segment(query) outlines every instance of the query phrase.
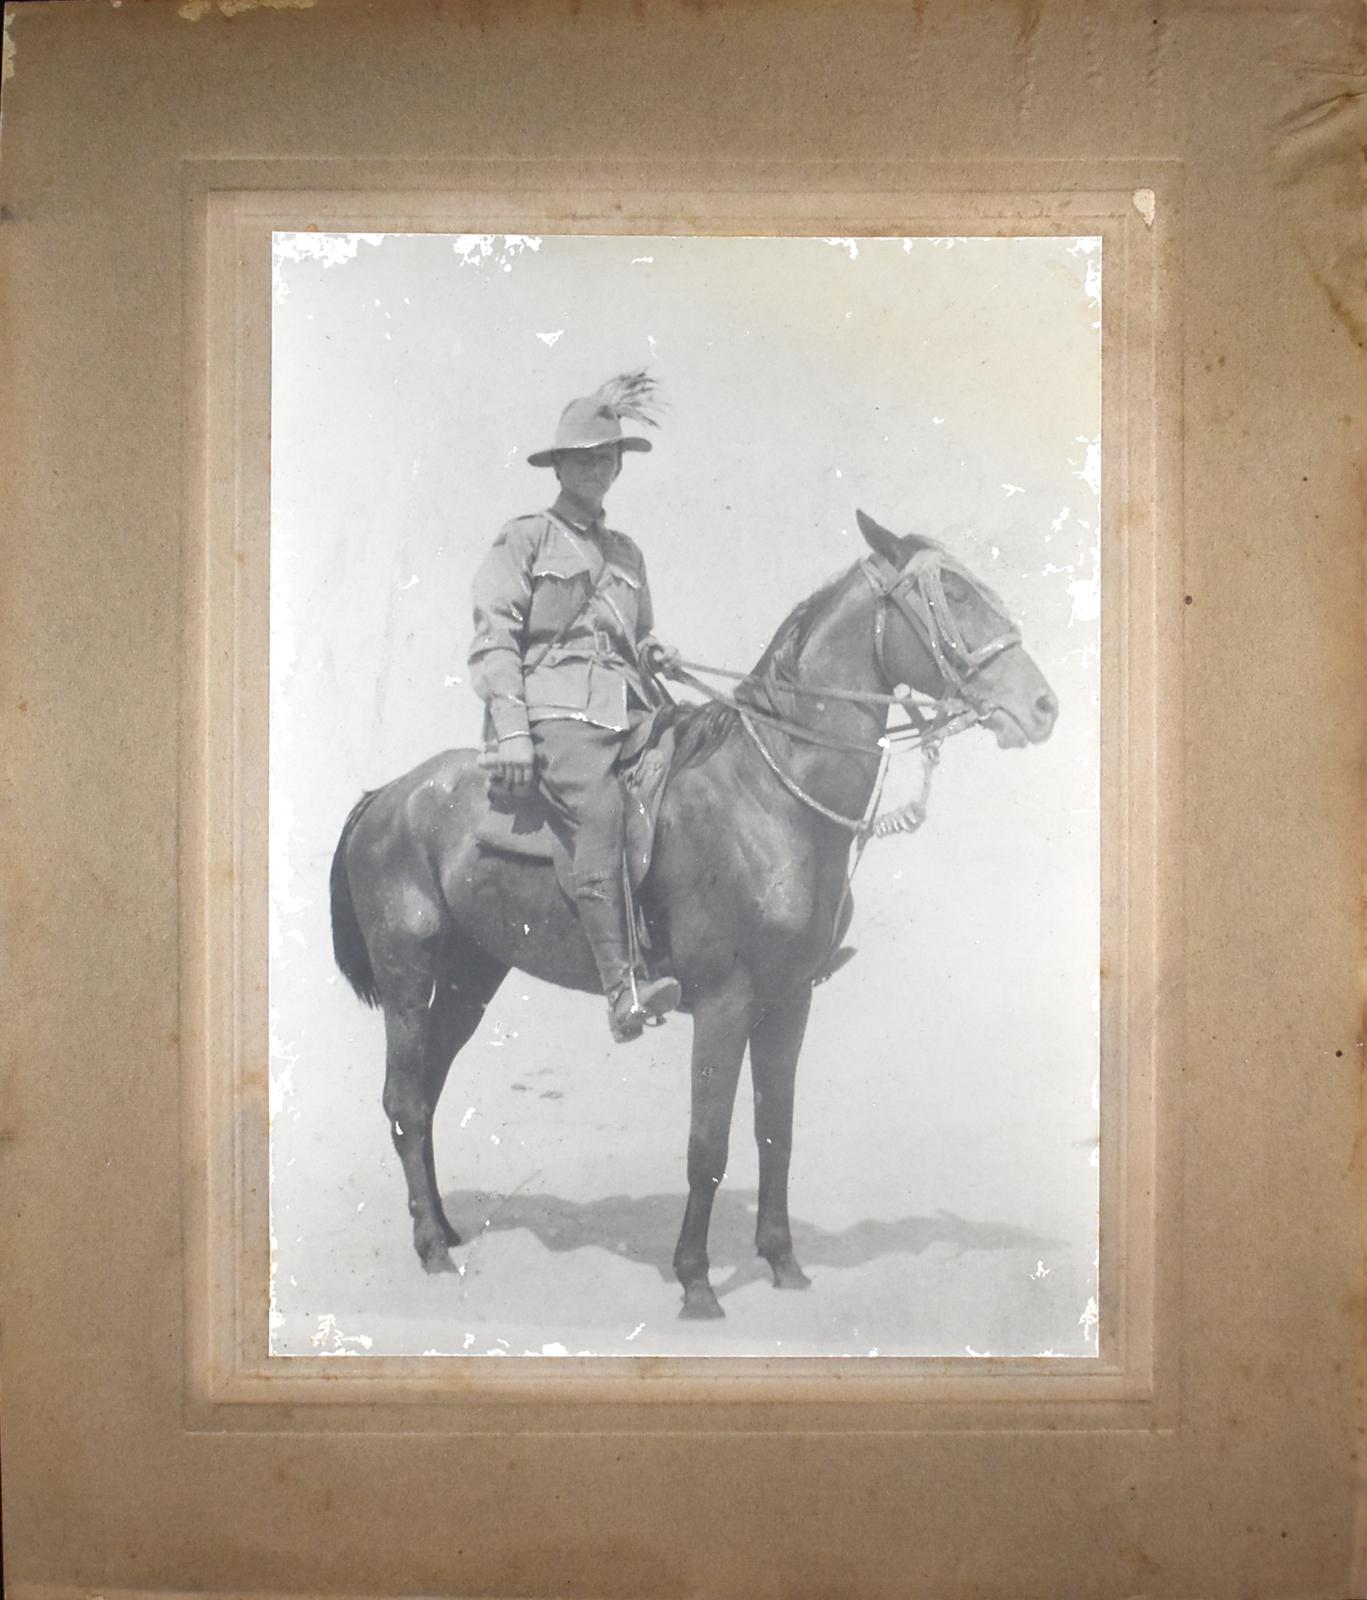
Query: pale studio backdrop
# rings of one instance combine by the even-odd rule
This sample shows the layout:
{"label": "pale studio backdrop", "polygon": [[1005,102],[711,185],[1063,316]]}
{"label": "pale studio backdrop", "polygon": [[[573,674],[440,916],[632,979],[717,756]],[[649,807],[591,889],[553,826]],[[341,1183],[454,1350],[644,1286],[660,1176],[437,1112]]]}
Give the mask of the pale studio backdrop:
{"label": "pale studio backdrop", "polygon": [[[280,1353],[1090,1354],[1096,1350],[1100,241],[1088,239],[714,239],[278,234],[275,241],[271,595],[271,905],[273,1348]],[[805,1295],[776,1295],[752,1252],[755,1159],[744,1080],[710,1248],[726,1323],[682,1325],[669,1262],[685,1198],[689,1023],[679,1018],[630,1047],[610,1044],[603,1003],[511,974],[453,1071],[436,1123],[437,1173],[450,1216],[466,1238],[459,1274],[426,1279],[412,1250],[403,1183],[382,1112],[383,1022],[353,998],[331,963],[326,876],[340,826],[353,800],[441,748],[477,741],[481,712],[466,670],[472,572],[505,519],[549,503],[556,484],[524,458],[551,441],[561,406],[620,370],[647,365],[669,403],[652,455],[628,456],[607,514],[645,550],[661,634],[693,659],[747,668],[793,604],[861,554],[856,505],[894,529],[938,537],[1003,596],[1062,704],[1056,735],[1036,750],[1003,752],[981,731],[948,746],[921,834],[871,845],[856,880],[855,961],[818,993],[799,1070],[792,1184],[794,1242],[815,1286]],[[889,804],[916,792],[920,766],[912,756],[894,764]]]}

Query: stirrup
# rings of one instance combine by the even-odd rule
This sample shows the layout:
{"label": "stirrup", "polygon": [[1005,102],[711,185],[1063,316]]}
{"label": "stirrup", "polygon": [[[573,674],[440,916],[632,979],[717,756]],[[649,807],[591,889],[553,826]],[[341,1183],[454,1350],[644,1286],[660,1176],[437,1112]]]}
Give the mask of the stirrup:
{"label": "stirrup", "polygon": [[645,1026],[663,1025],[666,1013],[678,1007],[682,997],[680,984],[672,977],[638,980],[633,971],[608,995],[610,1028],[615,1042],[627,1042],[640,1036]]}

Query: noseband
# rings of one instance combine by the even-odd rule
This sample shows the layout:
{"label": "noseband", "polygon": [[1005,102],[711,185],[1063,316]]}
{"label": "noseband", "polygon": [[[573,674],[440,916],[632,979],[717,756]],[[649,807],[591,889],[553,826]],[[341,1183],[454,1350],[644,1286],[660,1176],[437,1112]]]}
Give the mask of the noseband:
{"label": "noseband", "polygon": [[[886,685],[893,688],[893,676],[885,660],[887,605],[895,605],[912,627],[941,674],[946,689],[965,703],[981,721],[997,709],[972,683],[983,666],[1022,640],[1007,618],[1004,608],[973,576],[936,545],[919,550],[900,570],[878,554],[864,556],[860,566],[880,600],[874,619],[876,665]],[[947,569],[972,586],[1002,620],[1002,630],[980,646],[970,647],[945,596],[942,575]]]}

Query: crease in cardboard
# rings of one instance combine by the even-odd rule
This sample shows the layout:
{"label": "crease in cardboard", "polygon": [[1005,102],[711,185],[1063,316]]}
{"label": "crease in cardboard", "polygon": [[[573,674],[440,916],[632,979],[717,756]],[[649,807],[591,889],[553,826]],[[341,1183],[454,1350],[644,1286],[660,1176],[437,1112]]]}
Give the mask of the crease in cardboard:
{"label": "crease in cardboard", "polygon": [[[1361,349],[1367,348],[1367,316],[1364,312],[1364,183],[1363,152],[1367,147],[1367,39],[1356,7],[1350,20],[1339,21],[1332,13],[1324,18],[1325,36],[1316,42],[1302,41],[1302,55],[1280,59],[1288,88],[1271,129],[1267,159],[1272,182],[1284,198],[1284,212],[1311,277],[1333,315]],[[1315,57],[1303,52],[1318,45]]]}
{"label": "crease in cardboard", "polygon": [[906,65],[909,76],[914,77],[919,74],[924,62],[924,46],[928,0],[911,0],[911,26]]}
{"label": "crease in cardboard", "polygon": [[1084,64],[1084,73],[1087,86],[1095,91],[1099,90],[1103,82],[1104,74],[1098,31],[1097,8],[1089,6],[1083,9],[1080,21],[1080,27]]}
{"label": "crease in cardboard", "polygon": [[1039,0],[1027,0],[1019,7],[1015,49],[1017,72],[1016,112],[1022,120],[1028,118],[1034,94],[1038,49],[1038,38],[1043,16],[1043,6]]}
{"label": "crease in cardboard", "polygon": [[1152,0],[1153,15],[1150,21],[1150,44],[1146,77],[1147,87],[1151,93],[1157,94],[1161,93],[1170,33],[1168,21],[1159,0]]}

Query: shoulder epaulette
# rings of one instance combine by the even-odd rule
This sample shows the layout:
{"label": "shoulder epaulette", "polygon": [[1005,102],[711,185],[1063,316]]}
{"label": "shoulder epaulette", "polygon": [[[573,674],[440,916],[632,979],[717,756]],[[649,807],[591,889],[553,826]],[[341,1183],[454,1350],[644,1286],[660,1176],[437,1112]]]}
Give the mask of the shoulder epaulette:
{"label": "shoulder epaulette", "polygon": [[643,559],[640,549],[632,538],[619,530],[608,527],[606,531],[617,543],[625,548],[639,564],[643,564]]}

